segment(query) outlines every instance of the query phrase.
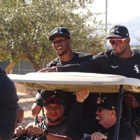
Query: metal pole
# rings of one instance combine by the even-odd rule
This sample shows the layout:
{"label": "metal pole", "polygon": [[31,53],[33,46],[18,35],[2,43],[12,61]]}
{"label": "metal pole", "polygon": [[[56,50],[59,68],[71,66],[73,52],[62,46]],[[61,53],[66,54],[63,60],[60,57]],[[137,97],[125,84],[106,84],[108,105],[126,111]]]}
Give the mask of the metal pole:
{"label": "metal pole", "polygon": [[[108,4],[108,0],[106,0],[105,9],[105,34],[107,34],[107,22],[108,10],[107,11]],[[107,39],[105,42],[105,47],[107,50]]]}
{"label": "metal pole", "polygon": [[117,113],[117,118],[115,128],[114,140],[118,140],[119,136],[119,132],[120,122],[121,111],[122,105],[122,101],[124,97],[123,90],[123,85],[120,85],[119,93],[118,96],[118,100]]}

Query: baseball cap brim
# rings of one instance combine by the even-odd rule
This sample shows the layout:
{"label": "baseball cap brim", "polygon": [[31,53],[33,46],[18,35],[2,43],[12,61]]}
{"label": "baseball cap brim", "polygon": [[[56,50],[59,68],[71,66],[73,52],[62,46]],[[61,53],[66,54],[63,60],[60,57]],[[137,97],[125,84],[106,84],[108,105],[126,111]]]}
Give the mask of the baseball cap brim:
{"label": "baseball cap brim", "polygon": [[56,36],[60,36],[70,38],[70,36],[66,34],[62,33],[64,34],[62,34],[57,33],[52,35],[49,37],[49,41],[50,39],[52,41]]}
{"label": "baseball cap brim", "polygon": [[114,35],[110,35],[105,39],[109,39],[113,37],[119,37],[120,38],[121,37],[122,39],[122,36],[116,35],[112,34]]}

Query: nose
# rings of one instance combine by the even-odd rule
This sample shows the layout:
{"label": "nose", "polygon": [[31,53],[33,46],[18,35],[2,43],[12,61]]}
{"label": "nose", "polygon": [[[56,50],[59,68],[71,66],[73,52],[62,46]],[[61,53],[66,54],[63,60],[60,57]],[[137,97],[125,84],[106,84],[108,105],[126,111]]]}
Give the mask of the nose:
{"label": "nose", "polygon": [[119,46],[115,44],[111,46],[113,47],[111,48],[115,48]]}
{"label": "nose", "polygon": [[99,113],[98,109],[95,113],[98,115]]}

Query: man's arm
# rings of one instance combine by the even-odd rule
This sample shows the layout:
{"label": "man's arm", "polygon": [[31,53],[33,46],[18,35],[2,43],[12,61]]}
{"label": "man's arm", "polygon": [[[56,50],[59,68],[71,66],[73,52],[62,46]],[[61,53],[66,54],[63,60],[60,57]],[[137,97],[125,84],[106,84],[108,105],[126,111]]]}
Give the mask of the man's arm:
{"label": "man's arm", "polygon": [[35,101],[32,106],[31,108],[32,114],[33,116],[37,116],[40,112],[43,106],[43,101],[41,95],[41,93],[37,93]]}
{"label": "man's arm", "polygon": [[17,124],[18,123],[22,123],[22,122],[24,115],[24,111],[19,105],[18,110]]}
{"label": "man's arm", "polygon": [[86,62],[85,62],[78,64],[69,64],[61,66],[56,66],[58,67],[54,66],[50,68],[45,68],[37,72],[98,72],[98,66],[96,66],[96,60],[95,62],[93,58],[91,58],[91,59]]}
{"label": "man's arm", "polygon": [[46,140],[72,140],[70,137],[62,135],[59,135],[48,133],[48,135],[46,135]]}
{"label": "man's arm", "polygon": [[37,104],[38,103],[33,103],[32,108],[31,107],[32,114],[33,116],[37,116],[40,112],[42,108],[42,107]]}
{"label": "man's arm", "polygon": [[140,107],[140,103],[133,94],[126,94],[125,97],[125,104],[128,106],[130,106],[134,108],[139,108]]}
{"label": "man's arm", "polygon": [[76,129],[80,131],[80,132],[87,133],[91,134],[91,133],[95,131],[96,126],[94,125],[96,125],[95,120],[87,118],[82,117],[83,105],[84,100],[88,97],[89,93],[90,92],[86,89],[83,89],[76,92],[76,101],[73,105],[70,112],[69,121],[71,126]]}

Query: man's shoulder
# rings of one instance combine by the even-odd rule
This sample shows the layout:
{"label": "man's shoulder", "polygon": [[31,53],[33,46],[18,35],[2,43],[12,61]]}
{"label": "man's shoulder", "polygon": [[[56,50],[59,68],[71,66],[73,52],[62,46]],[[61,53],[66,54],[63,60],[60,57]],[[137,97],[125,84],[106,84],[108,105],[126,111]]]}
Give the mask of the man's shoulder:
{"label": "man's shoulder", "polygon": [[109,57],[115,54],[114,53],[112,50],[108,50],[110,51],[101,52],[94,56],[94,60],[96,58]]}
{"label": "man's shoulder", "polygon": [[89,59],[93,57],[93,55],[91,54],[80,52],[74,52],[74,56],[75,55],[80,58],[85,58]]}

